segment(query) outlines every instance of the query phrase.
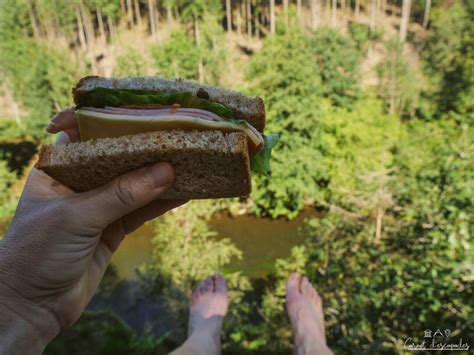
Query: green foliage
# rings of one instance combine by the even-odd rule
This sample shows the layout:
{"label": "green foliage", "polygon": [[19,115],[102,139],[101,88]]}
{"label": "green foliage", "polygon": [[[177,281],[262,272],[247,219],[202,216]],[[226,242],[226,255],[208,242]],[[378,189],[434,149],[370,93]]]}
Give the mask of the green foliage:
{"label": "green foliage", "polygon": [[395,202],[383,219],[382,238],[377,241],[374,234],[375,217],[370,214],[364,215],[350,196],[354,190],[347,191],[346,206],[349,210],[335,210],[321,218],[308,220],[306,230],[308,238],[304,246],[293,248],[291,257],[277,262],[275,287],[265,295],[261,306],[267,324],[259,326],[260,339],[273,339],[259,350],[290,351],[291,337],[286,320],[282,316],[284,300],[283,284],[291,270],[303,271],[316,286],[324,301],[328,344],[337,353],[396,353],[408,337],[421,343],[425,329],[450,329],[459,333],[463,339],[474,332],[474,323],[472,319],[472,257],[474,202],[474,178],[472,170],[473,132],[467,125],[459,126],[449,120],[427,123],[415,120],[407,127],[408,131],[398,138],[399,144],[392,149],[393,156],[386,165],[396,167],[396,172],[389,184]]}
{"label": "green foliage", "polygon": [[119,318],[111,312],[107,311],[99,311],[97,312],[85,312],[77,323],[71,328],[62,333],[59,337],[49,344],[45,350],[45,354],[50,355],[61,355],[66,353],[74,355],[78,355],[87,354],[94,355],[137,354],[155,354],[156,350],[160,344],[160,339],[146,335],[139,336],[127,325]]}
{"label": "green foliage", "polygon": [[227,51],[224,30],[219,22],[219,17],[210,13],[206,13],[203,18],[201,26],[202,36],[199,46],[200,52],[200,58],[202,59],[204,71],[204,82],[215,85],[219,84],[222,74],[226,69],[226,63]]}
{"label": "green foliage", "polygon": [[309,49],[314,56],[314,60],[320,74],[322,85],[323,95],[329,98],[335,106],[350,107],[359,94],[359,89],[357,81],[357,69],[360,57],[360,52],[350,40],[333,30],[322,29],[315,32],[311,39]]}
{"label": "green foliage", "polygon": [[323,106],[322,123],[324,127],[324,132],[321,137],[321,142],[326,150],[324,161],[328,171],[329,181],[327,188],[331,193],[331,200],[338,204],[347,205],[347,191],[360,191],[367,183],[364,178],[365,173],[383,170],[389,167],[393,161],[393,148],[397,146],[400,138],[403,137],[404,128],[397,119],[392,116],[386,115],[383,111],[383,105],[381,101],[373,98],[366,98],[357,102],[351,111],[343,109],[336,109],[327,105]]}
{"label": "green foliage", "polygon": [[387,55],[383,62],[377,66],[377,70],[379,78],[379,94],[386,102],[387,111],[391,114],[395,114],[401,116],[413,116],[416,108],[420,89],[420,76],[413,64],[408,61],[404,50],[403,43],[396,39],[391,39],[386,44]]}
{"label": "green foliage", "polygon": [[455,2],[447,9],[441,9],[436,13],[432,24],[433,30],[424,53],[426,64],[426,71],[432,81],[432,89],[428,91],[428,97],[437,101],[437,107],[436,117],[452,110],[460,115],[457,119],[473,121],[474,115],[474,33],[474,9],[468,7],[460,2]]}
{"label": "green foliage", "polygon": [[322,92],[319,69],[313,63],[313,55],[309,49],[312,40],[296,30],[288,33],[267,38],[261,51],[256,54],[252,61],[248,75],[253,81],[254,91],[263,97],[266,103],[268,120],[266,130],[280,135],[280,141],[272,155],[272,172],[270,178],[256,176],[252,197],[257,212],[270,214],[274,217],[283,216],[295,216],[303,207],[305,198],[315,198],[319,196],[318,184],[325,184],[326,174],[322,162],[320,138],[321,130],[319,111],[320,97]]}
{"label": "green foliage", "polygon": [[354,22],[351,22],[348,27],[349,33],[351,37],[356,44],[356,45],[359,50],[363,50],[367,42],[369,41],[370,37],[370,31],[369,26],[362,24]]}
{"label": "green foliage", "polygon": [[113,75],[117,77],[136,76],[144,76],[146,64],[144,59],[140,53],[132,49],[128,49],[126,53],[122,55],[117,58],[117,62],[113,72]]}
{"label": "green foliage", "polygon": [[16,174],[10,171],[5,160],[0,160],[0,224],[6,223],[11,217],[16,207],[18,200],[18,196],[12,192],[11,187],[13,183],[17,181],[17,177]]}
{"label": "green foliage", "polygon": [[16,99],[31,112],[25,120],[29,135],[37,139],[44,137],[44,129],[49,119],[54,112],[66,106],[70,106],[72,102],[70,91],[79,75],[76,68],[67,54],[58,50],[51,49],[36,43],[29,39],[19,39],[0,42],[0,50],[3,54],[0,58],[0,69],[4,74],[3,81],[8,83],[12,88]]}
{"label": "green foliage", "polygon": [[197,80],[198,76],[198,69],[199,51],[193,42],[182,29],[174,31],[169,39],[162,44],[156,45],[152,48],[152,55],[159,75],[166,77],[181,77],[187,79]]}

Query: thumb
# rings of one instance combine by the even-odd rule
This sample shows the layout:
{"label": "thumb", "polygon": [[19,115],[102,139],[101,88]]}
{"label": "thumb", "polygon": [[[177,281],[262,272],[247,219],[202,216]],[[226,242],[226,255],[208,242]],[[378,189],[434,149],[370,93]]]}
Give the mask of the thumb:
{"label": "thumb", "polygon": [[125,215],[139,208],[156,199],[173,183],[175,176],[174,168],[168,163],[158,163],[153,165],[135,170],[120,176],[108,184],[95,190],[87,192],[80,195],[88,195],[84,200],[86,206],[81,209],[87,216],[86,220],[97,222],[96,226],[103,228]]}

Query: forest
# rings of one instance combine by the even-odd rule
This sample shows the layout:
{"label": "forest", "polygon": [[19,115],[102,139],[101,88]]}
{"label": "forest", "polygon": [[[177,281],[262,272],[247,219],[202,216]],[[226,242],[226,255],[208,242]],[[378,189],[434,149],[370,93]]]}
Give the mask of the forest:
{"label": "forest", "polygon": [[[153,248],[150,260],[136,265],[137,285],[147,303],[159,302],[170,313],[155,321],[162,326],[129,324],[108,306],[124,283],[111,266],[94,300],[104,307],[89,309],[72,329],[66,330],[46,350],[46,354],[163,354],[177,347],[185,338],[189,295],[198,282],[209,274],[220,270],[229,282],[231,306],[223,328],[223,354],[289,354],[292,348],[291,330],[284,309],[284,286],[289,272],[303,272],[318,289],[324,302],[328,346],[337,354],[401,354],[406,338],[421,342],[426,329],[450,329],[454,343],[461,337],[474,345],[473,291],[474,251],[474,2],[467,0],[121,0],[0,0],[0,239],[10,222],[27,174],[35,162],[38,147],[54,139],[43,131],[56,111],[72,105],[71,89],[79,78],[88,75],[123,76],[154,75],[184,78],[234,89],[264,98],[267,112],[267,131],[279,134],[280,141],[273,151],[270,176],[253,175],[253,191],[249,198],[191,202],[149,224]],[[291,247],[286,256],[275,259],[268,274],[258,278],[229,265],[245,256],[230,238],[217,238],[210,222],[216,214],[251,215],[264,220],[293,220],[307,210],[315,211],[302,224],[303,242]]]}

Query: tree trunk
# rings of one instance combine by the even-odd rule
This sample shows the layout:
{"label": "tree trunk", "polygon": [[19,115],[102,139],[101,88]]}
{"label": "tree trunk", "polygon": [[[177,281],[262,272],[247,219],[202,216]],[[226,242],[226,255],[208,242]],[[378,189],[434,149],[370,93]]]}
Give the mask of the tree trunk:
{"label": "tree trunk", "polygon": [[126,6],[125,4],[125,0],[120,0],[120,4],[121,12],[122,16],[126,16],[127,14]]}
{"label": "tree trunk", "polygon": [[375,30],[376,26],[376,20],[377,4],[377,0],[370,0],[370,31],[372,34]]}
{"label": "tree trunk", "polygon": [[242,34],[242,21],[241,10],[241,6],[240,6],[235,10],[236,12],[236,22],[237,32],[239,36]]}
{"label": "tree trunk", "polygon": [[77,4],[75,8],[77,25],[78,29],[77,28],[78,33],[79,41],[82,48],[85,48],[87,44],[86,43],[84,27],[80,10],[78,5]]}
{"label": "tree trunk", "polygon": [[246,0],[246,10],[247,28],[247,33],[250,38],[252,35],[252,20],[251,5],[250,0]]}
{"label": "tree trunk", "polygon": [[136,23],[140,28],[141,26],[141,13],[139,4],[138,0],[134,0],[134,7],[135,11]]}
{"label": "tree trunk", "polygon": [[152,35],[153,39],[157,40],[156,39],[156,27],[155,20],[154,1],[152,0],[148,0],[148,12],[149,18],[150,28]]}
{"label": "tree trunk", "polygon": [[126,0],[127,16],[127,21],[130,28],[133,28],[134,24],[133,17],[132,0]]}
{"label": "tree trunk", "polygon": [[194,17],[194,26],[195,38],[196,44],[199,50],[198,74],[198,79],[200,83],[204,82],[204,70],[202,57],[200,49],[201,49],[200,32],[199,23],[196,17]]}
{"label": "tree trunk", "polygon": [[337,0],[332,0],[332,8],[331,19],[331,23],[333,28],[336,28],[337,24],[337,19],[336,15],[337,7]]}
{"label": "tree trunk", "polygon": [[40,37],[40,33],[36,18],[31,1],[29,1],[27,2],[28,6],[28,12],[33,33],[33,37],[36,39]]}
{"label": "tree trunk", "polygon": [[115,28],[112,19],[108,14],[107,17],[107,23],[109,31],[109,35],[111,38],[115,38],[116,33],[115,32]]}
{"label": "tree trunk", "polygon": [[275,0],[270,0],[270,31],[273,35],[275,32]]}
{"label": "tree trunk", "polygon": [[99,28],[100,33],[103,40],[105,43],[106,39],[105,29],[104,27],[103,18],[99,7],[97,7],[96,10],[96,15],[98,20]]}
{"label": "tree trunk", "polygon": [[319,8],[319,0],[311,0],[311,28],[312,30],[316,30],[319,25],[319,13],[320,9]]}
{"label": "tree trunk", "polygon": [[297,21],[300,26],[302,25],[302,18],[301,20],[302,14],[302,0],[297,0]]}
{"label": "tree trunk", "polygon": [[157,39],[159,38],[160,22],[159,1],[157,4],[155,1],[156,0],[152,0],[154,4],[154,13],[155,25],[157,37]]}
{"label": "tree trunk", "polygon": [[[288,12],[289,4],[289,0],[283,0],[283,4],[284,18],[285,26],[288,26]],[[274,5],[273,6],[274,8]]]}
{"label": "tree trunk", "polygon": [[167,18],[168,24],[171,24],[172,22],[172,9],[170,4],[169,1],[167,1],[166,6]]}
{"label": "tree trunk", "polygon": [[344,15],[346,11],[346,0],[340,0],[341,8],[341,14]]}
{"label": "tree trunk", "polygon": [[360,12],[360,0],[355,0],[355,17],[358,17]]}
{"label": "tree trunk", "polygon": [[402,14],[400,24],[400,28],[399,37],[402,42],[406,40],[407,35],[410,16],[411,4],[411,0],[403,0],[402,9]]}
{"label": "tree trunk", "polygon": [[428,27],[429,20],[430,14],[431,4],[431,0],[426,0],[424,15],[423,20],[423,27],[426,28]]}
{"label": "tree trunk", "polygon": [[94,28],[93,26],[91,17],[89,12],[84,6],[82,1],[81,0],[80,4],[82,12],[82,15],[85,27],[86,39],[89,47],[93,45],[95,40]]}
{"label": "tree trunk", "polygon": [[178,24],[180,23],[180,15],[178,6],[175,6],[174,9],[175,18]]}
{"label": "tree trunk", "polygon": [[384,210],[382,206],[378,206],[377,209],[376,223],[375,234],[375,238],[374,242],[377,244],[379,243],[381,239],[382,229],[382,225],[384,214]]}
{"label": "tree trunk", "polygon": [[260,14],[256,13],[254,16],[254,22],[255,32],[255,36],[258,38],[260,38],[260,31],[259,26],[260,28],[259,18]]}
{"label": "tree trunk", "polygon": [[227,31],[230,32],[232,31],[232,15],[231,0],[226,0],[226,13],[227,27]]}

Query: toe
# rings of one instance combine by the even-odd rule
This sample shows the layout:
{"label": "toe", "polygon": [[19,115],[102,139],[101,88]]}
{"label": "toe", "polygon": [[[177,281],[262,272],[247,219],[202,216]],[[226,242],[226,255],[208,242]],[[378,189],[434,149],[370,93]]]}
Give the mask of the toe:
{"label": "toe", "polygon": [[310,297],[311,299],[312,293],[312,287],[307,277],[303,277],[300,284],[300,292],[306,296]]}
{"label": "toe", "polygon": [[286,295],[287,301],[290,301],[296,297],[298,297],[299,291],[299,286],[301,278],[301,275],[297,273],[292,273],[288,279],[288,280],[286,288]]}
{"label": "toe", "polygon": [[208,293],[213,291],[213,280],[211,276],[210,276],[204,281],[203,292]]}
{"label": "toe", "polygon": [[227,284],[225,278],[220,274],[215,274],[214,277],[215,291],[216,293],[227,294]]}

